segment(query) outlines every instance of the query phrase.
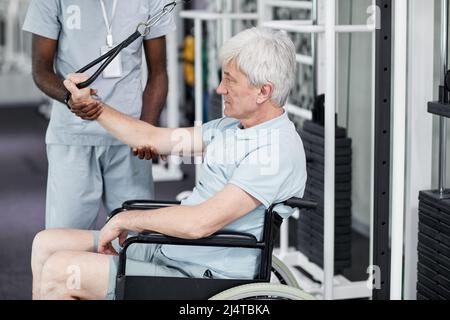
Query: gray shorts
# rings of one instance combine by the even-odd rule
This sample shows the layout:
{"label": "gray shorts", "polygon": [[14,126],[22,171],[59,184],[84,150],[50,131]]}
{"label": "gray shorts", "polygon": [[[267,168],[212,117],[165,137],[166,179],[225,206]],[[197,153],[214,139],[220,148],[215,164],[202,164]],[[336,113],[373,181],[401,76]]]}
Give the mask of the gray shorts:
{"label": "gray shorts", "polygon": [[[188,277],[199,278],[206,277],[211,278],[210,273],[206,267],[189,263],[173,260],[165,256],[161,249],[162,246],[158,244],[134,244],[127,249],[126,275],[145,276],[176,277]],[[105,299],[110,300],[115,300],[116,278],[118,270],[119,260],[119,256],[109,256],[109,269],[108,290]],[[93,231],[94,247],[94,251],[98,252],[99,231]],[[116,238],[112,244],[116,251],[119,252],[121,248]]]}
{"label": "gray shorts", "polygon": [[121,206],[124,201],[132,199],[154,199],[153,184],[151,165],[151,161],[145,161],[133,156],[130,147],[121,145],[115,146],[83,146],[47,145],[47,155],[49,164],[48,171],[46,209],[46,229],[53,228],[66,228],[95,230],[101,204],[103,204],[108,213]]}

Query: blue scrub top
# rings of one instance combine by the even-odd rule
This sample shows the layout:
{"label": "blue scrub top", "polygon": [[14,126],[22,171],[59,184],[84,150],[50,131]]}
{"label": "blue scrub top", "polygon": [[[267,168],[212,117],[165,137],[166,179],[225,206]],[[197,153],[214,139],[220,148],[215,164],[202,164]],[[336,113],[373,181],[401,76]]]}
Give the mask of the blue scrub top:
{"label": "blue scrub top", "polygon": [[[55,69],[60,78],[66,78],[69,73],[73,73],[100,56],[101,48],[106,45],[107,30],[103,17],[102,9],[100,0],[31,0],[23,27],[23,30],[51,39],[58,40],[58,49],[55,61]],[[141,114],[142,104],[142,56],[143,38],[141,37],[122,51],[122,78],[104,79],[102,75],[93,83],[92,87],[98,90],[99,98],[123,113],[139,118]],[[85,121],[75,116],[60,102],[54,100],[51,118],[46,137],[46,144],[83,145],[118,145],[122,143],[110,135],[96,121]],[[112,32],[114,44],[118,44],[135,32],[138,24],[146,21],[160,10],[168,2],[164,0],[118,0],[115,16],[112,22]],[[147,40],[167,35],[175,29],[172,13],[164,17],[158,24],[153,27],[145,38]],[[113,1],[104,1],[109,21],[111,17]],[[91,76],[99,65],[85,72]]]}

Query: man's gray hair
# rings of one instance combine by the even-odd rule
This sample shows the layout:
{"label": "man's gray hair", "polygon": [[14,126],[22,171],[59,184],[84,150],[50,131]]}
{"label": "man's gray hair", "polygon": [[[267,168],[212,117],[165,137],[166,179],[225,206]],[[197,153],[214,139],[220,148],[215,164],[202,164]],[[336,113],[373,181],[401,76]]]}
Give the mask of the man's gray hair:
{"label": "man's gray hair", "polygon": [[265,28],[252,28],[243,31],[226,41],[219,53],[219,58],[222,64],[227,64],[233,61],[236,65],[248,78],[251,85],[256,86],[261,86],[270,82],[274,87],[272,99],[277,105],[282,106],[286,104],[290,91],[293,87],[295,82],[296,58],[295,46],[285,31],[275,31]]}

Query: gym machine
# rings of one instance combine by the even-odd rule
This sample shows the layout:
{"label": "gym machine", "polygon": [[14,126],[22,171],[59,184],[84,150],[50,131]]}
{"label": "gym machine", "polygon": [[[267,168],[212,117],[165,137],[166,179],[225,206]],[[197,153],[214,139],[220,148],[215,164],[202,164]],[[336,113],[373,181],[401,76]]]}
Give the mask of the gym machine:
{"label": "gym machine", "polygon": [[417,300],[450,300],[450,190],[445,188],[446,170],[447,118],[450,118],[450,103],[449,99],[450,87],[450,70],[448,70],[448,44],[449,0],[441,0],[441,82],[439,88],[439,100],[428,104],[428,112],[439,116],[439,173],[437,190],[423,191],[419,192],[419,218],[418,251],[418,263]]}

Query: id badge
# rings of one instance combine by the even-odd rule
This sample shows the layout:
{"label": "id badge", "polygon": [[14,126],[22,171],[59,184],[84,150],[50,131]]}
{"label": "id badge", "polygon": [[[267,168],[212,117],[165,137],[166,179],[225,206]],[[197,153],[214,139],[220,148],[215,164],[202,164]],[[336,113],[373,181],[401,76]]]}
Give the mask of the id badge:
{"label": "id badge", "polygon": [[[104,79],[105,78],[118,78],[122,77],[122,63],[121,54],[119,51],[119,53],[114,59],[105,69],[102,74]],[[101,55],[105,54],[106,53],[111,50],[114,46],[112,47],[105,46],[101,47]]]}

